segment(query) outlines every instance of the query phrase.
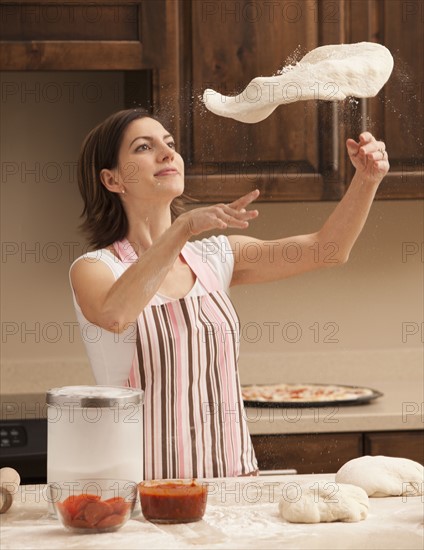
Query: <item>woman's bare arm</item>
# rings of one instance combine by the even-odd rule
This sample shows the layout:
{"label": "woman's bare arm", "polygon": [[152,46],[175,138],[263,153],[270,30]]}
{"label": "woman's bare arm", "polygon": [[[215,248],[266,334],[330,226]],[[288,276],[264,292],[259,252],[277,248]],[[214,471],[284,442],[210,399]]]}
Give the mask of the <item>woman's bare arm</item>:
{"label": "woman's bare arm", "polygon": [[[231,227],[244,228],[248,227],[248,220],[256,217],[257,211],[246,211],[244,207],[233,208],[229,205],[220,204],[213,206],[195,209],[181,215],[138,259],[133,265],[129,267],[119,279],[115,279],[110,269],[102,261],[94,262],[81,258],[71,269],[71,280],[78,302],[85,317],[94,324],[112,332],[122,332],[130,323],[134,322],[144,308],[159,289],[164,279],[178,257],[184,245],[190,237],[210,230]],[[257,197],[257,193],[250,193],[240,199],[238,204],[246,206]]]}
{"label": "woman's bare arm", "polygon": [[[264,241],[245,236],[237,235],[230,236],[229,240],[235,257],[235,265],[233,274],[232,285],[269,282],[320,268],[343,264],[348,260],[350,252],[364,225],[379,184],[389,169],[389,165],[384,143],[375,140],[370,133],[366,132],[361,135],[358,143],[351,139],[347,141],[347,150],[356,171],[348,190],[343,198],[320,230],[314,233],[270,241]],[[251,260],[256,255],[257,260]]]}

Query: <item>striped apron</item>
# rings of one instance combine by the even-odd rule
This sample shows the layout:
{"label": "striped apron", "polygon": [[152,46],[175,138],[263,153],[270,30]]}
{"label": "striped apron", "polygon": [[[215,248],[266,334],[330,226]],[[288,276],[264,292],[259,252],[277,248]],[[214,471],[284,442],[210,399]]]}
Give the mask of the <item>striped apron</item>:
{"label": "striped apron", "polygon": [[[235,309],[211,268],[188,245],[180,253],[207,291],[205,295],[178,299],[160,305],[155,296],[144,309],[138,318],[136,351],[128,382],[129,386],[143,389],[145,393],[144,420],[144,480],[153,479],[230,477],[254,473],[258,468],[245,417],[237,366],[239,351],[239,321]],[[126,267],[137,261],[137,255],[127,239],[113,244],[117,254]]]}

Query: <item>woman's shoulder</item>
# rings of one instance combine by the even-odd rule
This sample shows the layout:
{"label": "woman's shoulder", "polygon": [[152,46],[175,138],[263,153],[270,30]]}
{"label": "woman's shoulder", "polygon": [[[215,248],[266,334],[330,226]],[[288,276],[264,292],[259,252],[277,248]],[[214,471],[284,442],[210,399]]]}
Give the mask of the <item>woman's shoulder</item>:
{"label": "woman's shoulder", "polygon": [[78,264],[79,266],[86,265],[103,265],[105,264],[114,271],[121,271],[121,262],[117,256],[112,246],[96,250],[86,252],[75,259],[72,263],[70,267],[70,271]]}

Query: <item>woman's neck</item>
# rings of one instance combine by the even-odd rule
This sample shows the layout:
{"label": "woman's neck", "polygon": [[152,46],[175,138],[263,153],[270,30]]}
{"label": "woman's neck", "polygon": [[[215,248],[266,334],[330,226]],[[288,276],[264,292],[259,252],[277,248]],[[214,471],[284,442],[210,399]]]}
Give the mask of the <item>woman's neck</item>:
{"label": "woman's neck", "polygon": [[127,208],[127,213],[129,225],[129,230],[127,236],[128,241],[132,244],[136,252],[138,250],[142,251],[148,249],[171,225],[171,214],[169,206],[158,205],[154,207],[150,206],[148,210],[137,209],[133,208]]}

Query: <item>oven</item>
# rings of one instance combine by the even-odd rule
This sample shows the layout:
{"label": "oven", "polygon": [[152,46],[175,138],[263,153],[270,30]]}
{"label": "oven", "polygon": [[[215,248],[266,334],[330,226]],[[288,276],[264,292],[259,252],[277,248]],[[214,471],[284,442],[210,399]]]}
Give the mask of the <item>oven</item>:
{"label": "oven", "polygon": [[47,477],[47,420],[45,416],[45,396],[16,396],[1,396],[0,439],[0,467],[12,467],[18,472],[21,478],[21,484],[31,484],[46,483]]}

